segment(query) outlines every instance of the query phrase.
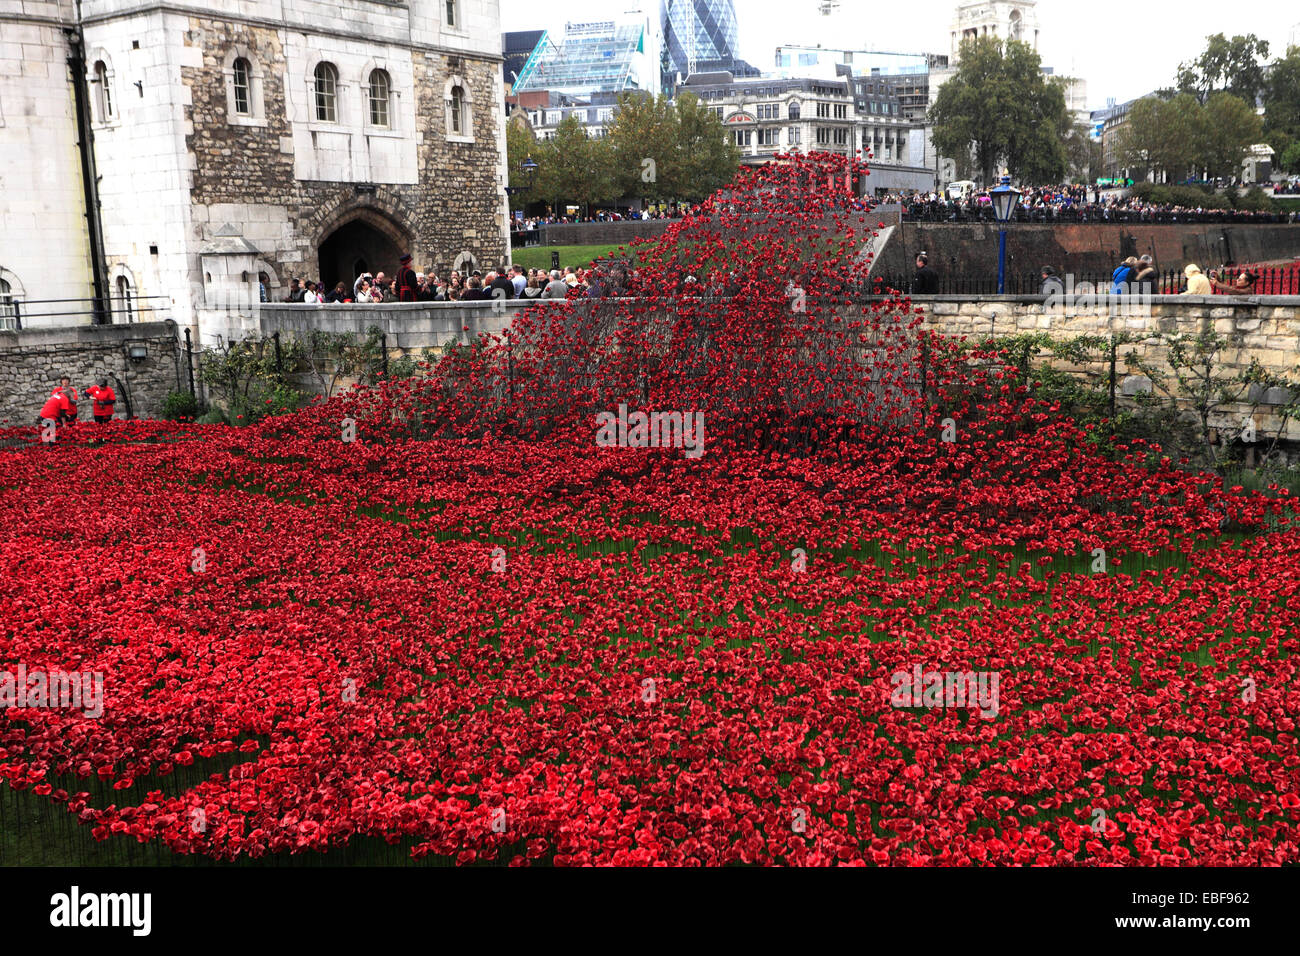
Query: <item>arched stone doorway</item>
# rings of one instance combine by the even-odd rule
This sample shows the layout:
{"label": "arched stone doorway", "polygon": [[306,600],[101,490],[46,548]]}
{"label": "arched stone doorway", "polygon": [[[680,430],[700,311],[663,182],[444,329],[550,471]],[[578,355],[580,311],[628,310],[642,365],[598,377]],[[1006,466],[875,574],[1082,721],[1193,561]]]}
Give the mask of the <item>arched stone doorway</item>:
{"label": "arched stone doorway", "polygon": [[410,250],[411,238],[405,230],[373,210],[358,210],[339,218],[336,225],[324,229],[318,249],[318,260],[321,283],[329,290],[340,280],[350,289],[355,278],[363,272],[386,272],[391,277],[397,271],[400,256]]}

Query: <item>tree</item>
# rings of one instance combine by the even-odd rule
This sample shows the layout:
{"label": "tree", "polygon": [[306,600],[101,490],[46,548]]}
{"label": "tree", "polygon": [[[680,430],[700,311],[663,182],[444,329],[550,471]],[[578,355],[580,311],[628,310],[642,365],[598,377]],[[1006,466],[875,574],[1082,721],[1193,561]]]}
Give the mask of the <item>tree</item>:
{"label": "tree", "polygon": [[1150,173],[1166,173],[1173,180],[1182,179],[1198,157],[1203,134],[1204,109],[1192,94],[1183,93],[1167,101],[1148,96],[1133,104],[1119,136],[1116,151],[1121,163],[1126,167],[1142,169]]}
{"label": "tree", "polygon": [[688,202],[699,202],[734,179],[740,160],[739,150],[727,136],[717,115],[701,103],[693,93],[680,92],[676,101],[677,155],[681,158],[665,184],[668,193]]}
{"label": "tree", "polygon": [[1179,65],[1176,82],[1179,90],[1195,96],[1200,103],[1206,104],[1215,92],[1224,91],[1238,97],[1253,107],[1259,94],[1265,89],[1265,74],[1262,62],[1268,57],[1269,44],[1253,34],[1235,36],[1230,40],[1221,33],[1208,37],[1206,50],[1195,61]]}
{"label": "tree", "polygon": [[666,97],[655,98],[644,94],[627,93],[620,96],[618,108],[607,137],[613,154],[615,183],[620,194],[625,197],[637,196],[654,201],[669,199],[668,187],[678,176],[677,167],[680,161],[678,145],[679,131],[677,114]]}
{"label": "tree", "polygon": [[560,204],[567,200],[581,205],[587,213],[593,204],[611,201],[619,195],[614,180],[614,165],[608,141],[590,138],[576,115],[570,113],[557,127],[553,138],[542,143],[535,158],[539,165],[537,184],[534,191],[540,197],[555,200],[557,214],[561,211]]}
{"label": "tree", "polygon": [[1279,157],[1284,155],[1294,143],[1300,142],[1300,47],[1292,47],[1284,58],[1276,60],[1271,66],[1263,98],[1265,111],[1265,139]]}
{"label": "tree", "polygon": [[1281,156],[1279,159],[1279,165],[1282,170],[1292,173],[1300,173],[1300,140],[1291,144]]}
{"label": "tree", "polygon": [[1221,92],[1212,95],[1205,105],[1198,159],[1199,165],[1205,169],[1208,178],[1223,177],[1228,178],[1240,176],[1243,155],[1249,146],[1259,142],[1262,136],[1262,121],[1253,108],[1240,98],[1229,93]]}
{"label": "tree", "polygon": [[[507,136],[507,159],[509,186],[518,187],[523,185],[526,178],[521,169],[521,165],[526,158],[532,158],[535,163],[538,150],[536,136],[521,115],[516,115],[507,120],[506,132]],[[525,205],[537,198],[535,189],[510,193],[510,209],[522,209]]]}
{"label": "tree", "polygon": [[1040,57],[1026,44],[981,36],[963,43],[957,73],[941,87],[930,114],[934,124],[933,140],[941,154],[957,158],[960,167],[962,157],[974,152],[975,164],[986,183],[992,181],[995,167],[1002,161],[1020,178],[1042,182],[1060,180],[1067,165],[1064,141],[1069,131],[1069,118],[1060,82],[1048,82],[1042,73]]}
{"label": "tree", "polygon": [[1101,174],[1102,166],[1102,146],[1100,142],[1093,140],[1088,126],[1076,125],[1066,138],[1064,144],[1071,176],[1082,182],[1088,182]]}

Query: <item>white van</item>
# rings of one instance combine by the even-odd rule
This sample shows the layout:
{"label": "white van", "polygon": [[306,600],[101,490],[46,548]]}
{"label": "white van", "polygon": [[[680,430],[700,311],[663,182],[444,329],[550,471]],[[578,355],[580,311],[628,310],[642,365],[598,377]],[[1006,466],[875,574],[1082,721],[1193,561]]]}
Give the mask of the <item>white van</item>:
{"label": "white van", "polygon": [[948,199],[956,202],[963,202],[977,191],[977,185],[972,181],[955,181],[948,184],[946,188],[946,194]]}

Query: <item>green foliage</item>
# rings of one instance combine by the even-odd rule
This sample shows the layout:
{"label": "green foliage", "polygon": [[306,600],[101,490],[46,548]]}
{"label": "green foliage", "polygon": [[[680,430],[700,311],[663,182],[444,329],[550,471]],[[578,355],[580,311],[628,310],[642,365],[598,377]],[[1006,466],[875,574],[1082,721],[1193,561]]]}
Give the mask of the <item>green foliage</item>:
{"label": "green foliage", "polygon": [[554,137],[539,144],[538,155],[534,157],[539,164],[537,184],[533,191],[540,198],[552,201],[558,211],[565,202],[577,203],[586,214],[593,205],[614,201],[618,195],[614,172],[614,160],[610,145],[604,140],[590,138],[576,115],[570,112],[555,130]]}
{"label": "green foliage", "polygon": [[1118,140],[1117,151],[1123,165],[1153,172],[1164,172],[1174,179],[1182,179],[1191,169],[1204,170],[1210,178],[1238,176],[1244,151],[1262,138],[1262,121],[1246,102],[1226,91],[1211,94],[1203,106],[1192,93],[1182,92],[1169,101],[1149,96],[1134,104]]}
{"label": "green foliage", "polygon": [[[522,117],[514,117],[507,121],[506,129],[507,151],[507,166],[510,186],[518,188],[523,186],[525,177],[521,169],[524,160],[530,158],[537,162],[538,145],[534,134]],[[509,197],[511,210],[522,209],[524,205],[542,197],[537,195],[538,190],[535,188],[511,193]]]}
{"label": "green foliage", "polygon": [[427,374],[427,369],[438,362],[439,356],[437,350],[425,347],[418,356],[405,355],[390,361],[388,376],[390,380],[408,379]]}
{"label": "green foliage", "polygon": [[1252,106],[1233,94],[1222,92],[1211,96],[1206,104],[1197,159],[1200,166],[1205,169],[1209,178],[1222,177],[1235,177],[1240,175],[1242,157],[1250,145],[1260,142],[1263,134],[1262,121]]}
{"label": "green foliage", "polygon": [[1252,211],[1267,211],[1273,209],[1275,205],[1272,199],[1258,186],[1254,186],[1244,195],[1236,198],[1236,207],[1241,210]]}
{"label": "green foliage", "polygon": [[678,95],[676,104],[679,164],[669,172],[673,174],[668,186],[673,195],[687,202],[699,202],[729,183],[735,176],[740,160],[739,150],[728,138],[717,115],[698,100],[694,94],[683,92]]}
{"label": "green foliage", "polygon": [[1280,161],[1280,167],[1291,172],[1300,172],[1300,151],[1294,148],[1300,141],[1300,47],[1292,47],[1286,56],[1274,61],[1270,68],[1267,85],[1263,97],[1265,112],[1265,140],[1275,151]]}
{"label": "green foliage", "polygon": [[1089,184],[1103,174],[1103,148],[1101,142],[1093,140],[1087,127],[1075,126],[1071,130],[1064,143],[1071,177],[1075,183]]}
{"label": "green foliage", "polygon": [[1258,95],[1266,89],[1264,63],[1269,51],[1269,44],[1253,34],[1228,39],[1220,33],[1208,37],[1206,50],[1194,61],[1179,65],[1176,81],[1179,91],[1193,95],[1200,103],[1206,104],[1216,92],[1226,92],[1253,106]]}
{"label": "green foliage", "polygon": [[1300,139],[1288,146],[1281,156],[1279,165],[1284,170],[1288,172],[1295,173],[1300,172]]}
{"label": "green foliage", "polygon": [[1068,163],[1065,144],[1071,126],[1061,81],[1043,77],[1039,55],[1026,44],[986,36],[964,42],[957,72],[940,90],[931,112],[934,123],[934,142],[941,153],[962,160],[973,148],[976,165],[987,182],[991,182],[997,165],[1004,163],[1017,178],[1035,182],[1058,182],[1064,177]]}
{"label": "green foliage", "polygon": [[[251,424],[271,414],[295,409],[301,405],[305,396],[288,382],[276,364],[274,346],[272,339],[242,341],[203,351],[200,367],[200,378],[225,408],[225,421],[239,425]],[[293,369],[299,357],[299,351],[291,341],[282,353],[285,369]]]}
{"label": "green foliage", "polygon": [[215,406],[197,418],[197,423],[206,425],[213,424],[229,424],[226,414],[219,408]]}
{"label": "green foliage", "polygon": [[645,198],[653,202],[681,201],[698,202],[733,180],[741,157],[716,115],[689,93],[680,94],[674,106],[666,98],[630,93],[623,95],[605,138],[590,138],[575,114],[567,117],[559,124],[552,139],[537,141],[513,120],[507,127],[507,151],[512,173],[527,154],[539,165],[535,187],[511,198],[516,209],[526,202],[545,200],[559,213],[565,204],[577,204],[588,214],[592,208],[625,197]]}
{"label": "green foliage", "polygon": [[272,341],[268,339],[253,340],[249,339],[203,350],[200,362],[200,379],[219,400],[229,408],[237,404],[248,404],[250,399],[269,390],[279,378]]}
{"label": "green foliage", "polygon": [[183,420],[194,420],[199,414],[199,404],[197,398],[188,392],[182,391],[170,391],[164,400],[162,414],[165,419],[174,421]]}
{"label": "green foliage", "polygon": [[1195,186],[1153,184],[1148,182],[1138,182],[1132,188],[1132,193],[1144,202],[1174,205],[1195,208],[1229,210],[1234,208],[1233,199],[1227,194],[1217,194]]}
{"label": "green foliage", "polygon": [[1182,178],[1195,161],[1202,136],[1203,111],[1199,102],[1190,94],[1182,93],[1170,100],[1147,97],[1133,104],[1117,143],[1117,153],[1122,165],[1154,172],[1165,171],[1173,178]]}
{"label": "green foliage", "polygon": [[656,98],[641,94],[626,93],[619,97],[619,105],[607,137],[609,147],[613,155],[616,186],[620,195],[642,197],[651,201],[664,201],[676,198],[675,190],[682,179],[682,157],[679,145],[680,129],[677,112],[665,95]]}
{"label": "green foliage", "polygon": [[304,367],[319,385],[319,394],[326,399],[331,398],[341,379],[354,378],[361,384],[374,384],[383,370],[383,331],[378,326],[370,326],[364,339],[360,339],[352,333],[332,333],[315,327],[303,335],[297,336],[289,342],[295,367]]}

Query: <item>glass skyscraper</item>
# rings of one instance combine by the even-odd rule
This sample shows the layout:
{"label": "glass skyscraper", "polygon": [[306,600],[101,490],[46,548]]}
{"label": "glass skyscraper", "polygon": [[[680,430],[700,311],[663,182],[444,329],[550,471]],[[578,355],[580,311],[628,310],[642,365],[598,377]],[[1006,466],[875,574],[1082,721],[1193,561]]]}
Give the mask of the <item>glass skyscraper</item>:
{"label": "glass skyscraper", "polygon": [[664,40],[663,64],[666,86],[671,86],[678,73],[683,79],[694,73],[731,70],[736,62],[738,31],[734,0],[661,0],[661,8]]}

